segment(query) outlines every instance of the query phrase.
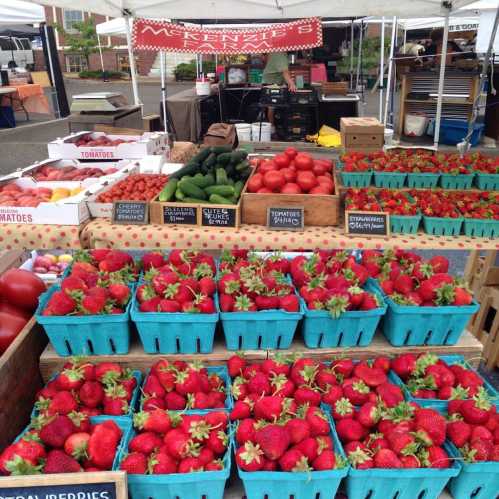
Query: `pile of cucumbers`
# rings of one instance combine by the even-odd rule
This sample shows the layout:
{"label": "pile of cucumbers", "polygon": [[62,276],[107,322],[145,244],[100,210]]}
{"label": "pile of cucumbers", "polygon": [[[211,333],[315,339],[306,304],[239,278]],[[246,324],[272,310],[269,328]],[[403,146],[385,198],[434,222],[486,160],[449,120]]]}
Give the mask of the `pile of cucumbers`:
{"label": "pile of cucumbers", "polygon": [[229,146],[214,146],[203,149],[182,168],[169,176],[169,180],[159,195],[158,200],[162,202],[206,203],[219,204],[237,204],[245,183],[252,170],[247,158],[247,151],[241,150],[234,150]]}

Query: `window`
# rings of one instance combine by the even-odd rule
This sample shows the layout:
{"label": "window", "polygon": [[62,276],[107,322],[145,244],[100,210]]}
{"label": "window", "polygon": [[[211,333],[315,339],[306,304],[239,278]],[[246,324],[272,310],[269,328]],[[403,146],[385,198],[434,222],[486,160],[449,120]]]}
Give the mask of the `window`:
{"label": "window", "polygon": [[22,49],[27,50],[31,50],[31,45],[29,39],[25,38],[21,39],[19,39],[19,41],[21,45]]}
{"label": "window", "polygon": [[7,51],[17,50],[17,48],[14,42],[14,41],[9,38],[0,38],[0,50]]}
{"label": "window", "polygon": [[[129,58],[128,54],[118,54],[117,57],[117,67],[118,71],[126,73],[130,73],[130,69]],[[135,59],[136,69],[138,73],[139,71],[139,57],[136,56]]]}
{"label": "window", "polygon": [[71,10],[63,9],[63,27],[65,31],[70,32],[74,32],[73,25],[84,20],[83,17],[83,11],[77,10]]}
{"label": "window", "polygon": [[65,55],[66,65],[66,71],[70,73],[78,73],[82,71],[88,70],[87,62],[85,58],[81,55]]}

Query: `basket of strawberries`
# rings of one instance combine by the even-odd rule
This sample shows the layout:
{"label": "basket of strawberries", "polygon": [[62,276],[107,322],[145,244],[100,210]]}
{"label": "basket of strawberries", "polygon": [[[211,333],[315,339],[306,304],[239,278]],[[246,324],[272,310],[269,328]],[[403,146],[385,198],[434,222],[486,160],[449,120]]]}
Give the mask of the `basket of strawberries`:
{"label": "basket of strawberries", "polygon": [[416,202],[406,191],[396,191],[383,189],[378,192],[382,211],[390,213],[390,231],[394,233],[417,234],[421,218]]}
{"label": "basket of strawberries", "polygon": [[365,285],[369,275],[366,269],[355,261],[355,257],[343,251],[322,251],[313,254],[310,258],[300,255],[295,257],[289,264],[293,281],[301,296],[302,306],[305,310],[302,331],[305,343],[308,348],[319,348],[365,346],[370,345],[381,318],[386,313],[386,306],[380,293],[371,285]]}
{"label": "basket of strawberries", "polygon": [[216,269],[213,257],[205,253],[186,250],[172,250],[166,259],[157,252],[155,262],[152,254],[145,255],[143,280],[137,288],[131,309],[131,317],[137,328],[145,352],[166,354],[179,353],[187,354],[212,352],[216,325],[219,317],[216,293],[215,274]]}
{"label": "basket of strawberries", "polygon": [[406,150],[401,153],[400,158],[404,163],[408,172],[407,177],[407,183],[409,188],[428,189],[433,188],[437,186],[440,176],[440,172],[438,166],[438,162],[433,154],[433,151],[423,150]]}
{"label": "basket of strawberries", "polygon": [[338,168],[342,182],[345,187],[353,187],[357,188],[364,187],[368,187],[371,183],[373,173],[372,172],[372,166],[369,161],[367,154],[360,152],[350,152],[340,156],[341,163],[338,164]]}
{"label": "basket of strawberries", "polygon": [[472,153],[465,155],[465,158],[476,174],[476,184],[479,189],[487,191],[495,191],[499,190],[499,160],[497,157],[487,156],[478,152],[476,153]]}
{"label": "basket of strawberries", "polygon": [[493,238],[499,236],[499,194],[490,192],[457,192],[453,194],[453,199],[458,209],[464,218],[463,229],[465,235],[469,237],[482,237]]}
{"label": "basket of strawberries", "polygon": [[262,256],[242,250],[232,250],[223,253],[219,265],[218,289],[220,304],[220,316],[223,327],[227,349],[232,350],[287,349],[291,345],[298,323],[304,314],[296,293],[287,276],[290,262],[279,254]]}
{"label": "basket of strawberries", "polygon": [[475,174],[468,165],[466,159],[462,159],[459,154],[445,154],[441,153],[436,155],[441,173],[440,178],[440,184],[443,189],[471,189]]}
{"label": "basket of strawberries", "polygon": [[88,284],[74,273],[62,280],[61,286],[52,286],[47,292],[40,296],[39,305],[35,315],[37,322],[43,326],[46,333],[57,354],[61,356],[82,355],[101,355],[124,354],[128,353],[130,336],[129,321],[129,313],[132,292],[130,286],[121,282],[97,281],[93,284]]}
{"label": "basket of strawberries", "polygon": [[376,153],[371,153],[370,156],[374,172],[374,183],[376,187],[391,189],[403,188],[407,175],[405,164],[398,156],[392,153],[386,153],[381,151]]}

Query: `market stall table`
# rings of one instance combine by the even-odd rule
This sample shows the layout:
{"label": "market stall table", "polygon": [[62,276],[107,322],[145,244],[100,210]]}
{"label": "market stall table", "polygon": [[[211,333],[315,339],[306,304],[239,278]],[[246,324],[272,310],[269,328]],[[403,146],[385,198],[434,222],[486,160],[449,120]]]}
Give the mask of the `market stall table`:
{"label": "market stall table", "polygon": [[3,102],[10,100],[11,104],[15,111],[22,111],[26,114],[26,119],[29,120],[29,113],[50,114],[50,110],[48,101],[44,93],[41,85],[37,84],[27,84],[23,85],[19,85],[6,87],[3,88],[14,90],[7,95],[3,97]]}
{"label": "market stall table", "polygon": [[77,226],[51,225],[27,224],[0,224],[0,248],[9,250],[29,248],[44,249],[77,249],[81,248],[80,239],[80,231],[81,227]]}
{"label": "market stall table", "polygon": [[393,234],[389,237],[362,237],[345,235],[344,227],[307,227],[302,231],[272,231],[263,226],[242,224],[239,229],[224,229],[175,225],[113,225],[109,219],[94,219],[81,230],[81,243],[84,248],[111,248],[132,249],[173,247],[212,250],[243,248],[268,251],[273,250],[311,250],[319,248],[341,248],[384,249],[393,248],[416,249],[443,249],[478,250],[499,249],[499,239],[474,238],[463,236],[433,236],[421,232],[415,235]]}
{"label": "market stall table", "polygon": [[6,107],[12,108],[12,106],[7,106],[2,102],[3,96],[9,97],[17,91],[11,87],[0,87],[0,103],[3,105],[0,105],[0,119],[8,125],[9,127],[14,128],[15,126],[15,120],[11,122],[11,118],[4,109]]}

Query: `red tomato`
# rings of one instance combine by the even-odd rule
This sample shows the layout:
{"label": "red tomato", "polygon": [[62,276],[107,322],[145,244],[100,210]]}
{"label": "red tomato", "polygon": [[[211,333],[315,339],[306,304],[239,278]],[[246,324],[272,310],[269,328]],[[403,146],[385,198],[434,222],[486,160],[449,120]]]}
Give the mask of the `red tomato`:
{"label": "red tomato", "polygon": [[324,176],[326,176],[331,179],[333,178],[332,174],[330,172],[326,172],[325,171]]}
{"label": "red tomato", "polygon": [[327,195],[332,194],[332,189],[330,189],[328,185],[324,184],[320,184],[310,189],[309,194]]}
{"label": "red tomato", "polygon": [[0,311],[0,355],[3,354],[8,347],[21,331],[28,321],[24,318],[18,315],[13,315],[8,312]]}
{"label": "red tomato", "polygon": [[297,177],[297,183],[300,187],[302,191],[307,192],[309,191],[318,184],[316,177],[311,171],[299,171]]}
{"label": "red tomato", "polygon": [[264,174],[263,181],[263,185],[272,191],[279,191],[283,187],[286,182],[285,178],[281,171],[270,171]]}
{"label": "red tomato", "polygon": [[310,155],[305,154],[301,153],[296,156],[294,160],[297,170],[304,171],[308,171],[313,169],[314,164],[313,160]]}
{"label": "red tomato", "polygon": [[269,171],[273,171],[277,169],[275,164],[273,160],[265,160],[260,166],[258,170],[258,172],[264,174]]}
{"label": "red tomato", "polygon": [[274,193],[271,190],[265,187],[263,187],[256,192],[262,194],[264,193],[267,194]]}
{"label": "red tomato", "polygon": [[290,161],[290,159],[287,155],[283,154],[279,154],[274,157],[274,162],[277,167],[277,168],[282,169],[280,168],[285,168],[289,165]]}
{"label": "red tomato", "polygon": [[290,182],[295,182],[296,178],[296,172],[294,169],[288,168],[283,168],[281,171],[285,178],[285,181],[289,183]]}
{"label": "red tomato", "polygon": [[317,180],[319,184],[323,184],[329,186],[331,190],[334,188],[334,183],[330,177],[324,176],[319,176],[318,175]]}
{"label": "red tomato", "polygon": [[297,156],[298,152],[295,148],[291,147],[288,147],[284,152],[289,158],[294,158]]}
{"label": "red tomato", "polygon": [[253,193],[258,192],[258,191],[263,185],[263,175],[260,173],[255,173],[248,181],[248,188],[247,186],[248,191]]}
{"label": "red tomato", "polygon": [[314,162],[313,171],[317,176],[324,175],[327,171],[328,173],[328,168],[324,165],[323,164]]}
{"label": "red tomato", "polygon": [[40,294],[46,291],[45,283],[37,276],[32,272],[21,269],[9,269],[0,276],[0,295],[2,299],[15,306],[32,312],[38,307],[38,298]]}
{"label": "red tomato", "polygon": [[282,194],[301,194],[302,192],[298,184],[290,182],[285,184],[281,191]]}
{"label": "red tomato", "polygon": [[6,302],[0,302],[0,313],[6,313],[11,315],[14,316],[22,318],[26,321],[28,321],[31,317],[32,316],[31,312],[29,312],[23,309],[14,306]]}

